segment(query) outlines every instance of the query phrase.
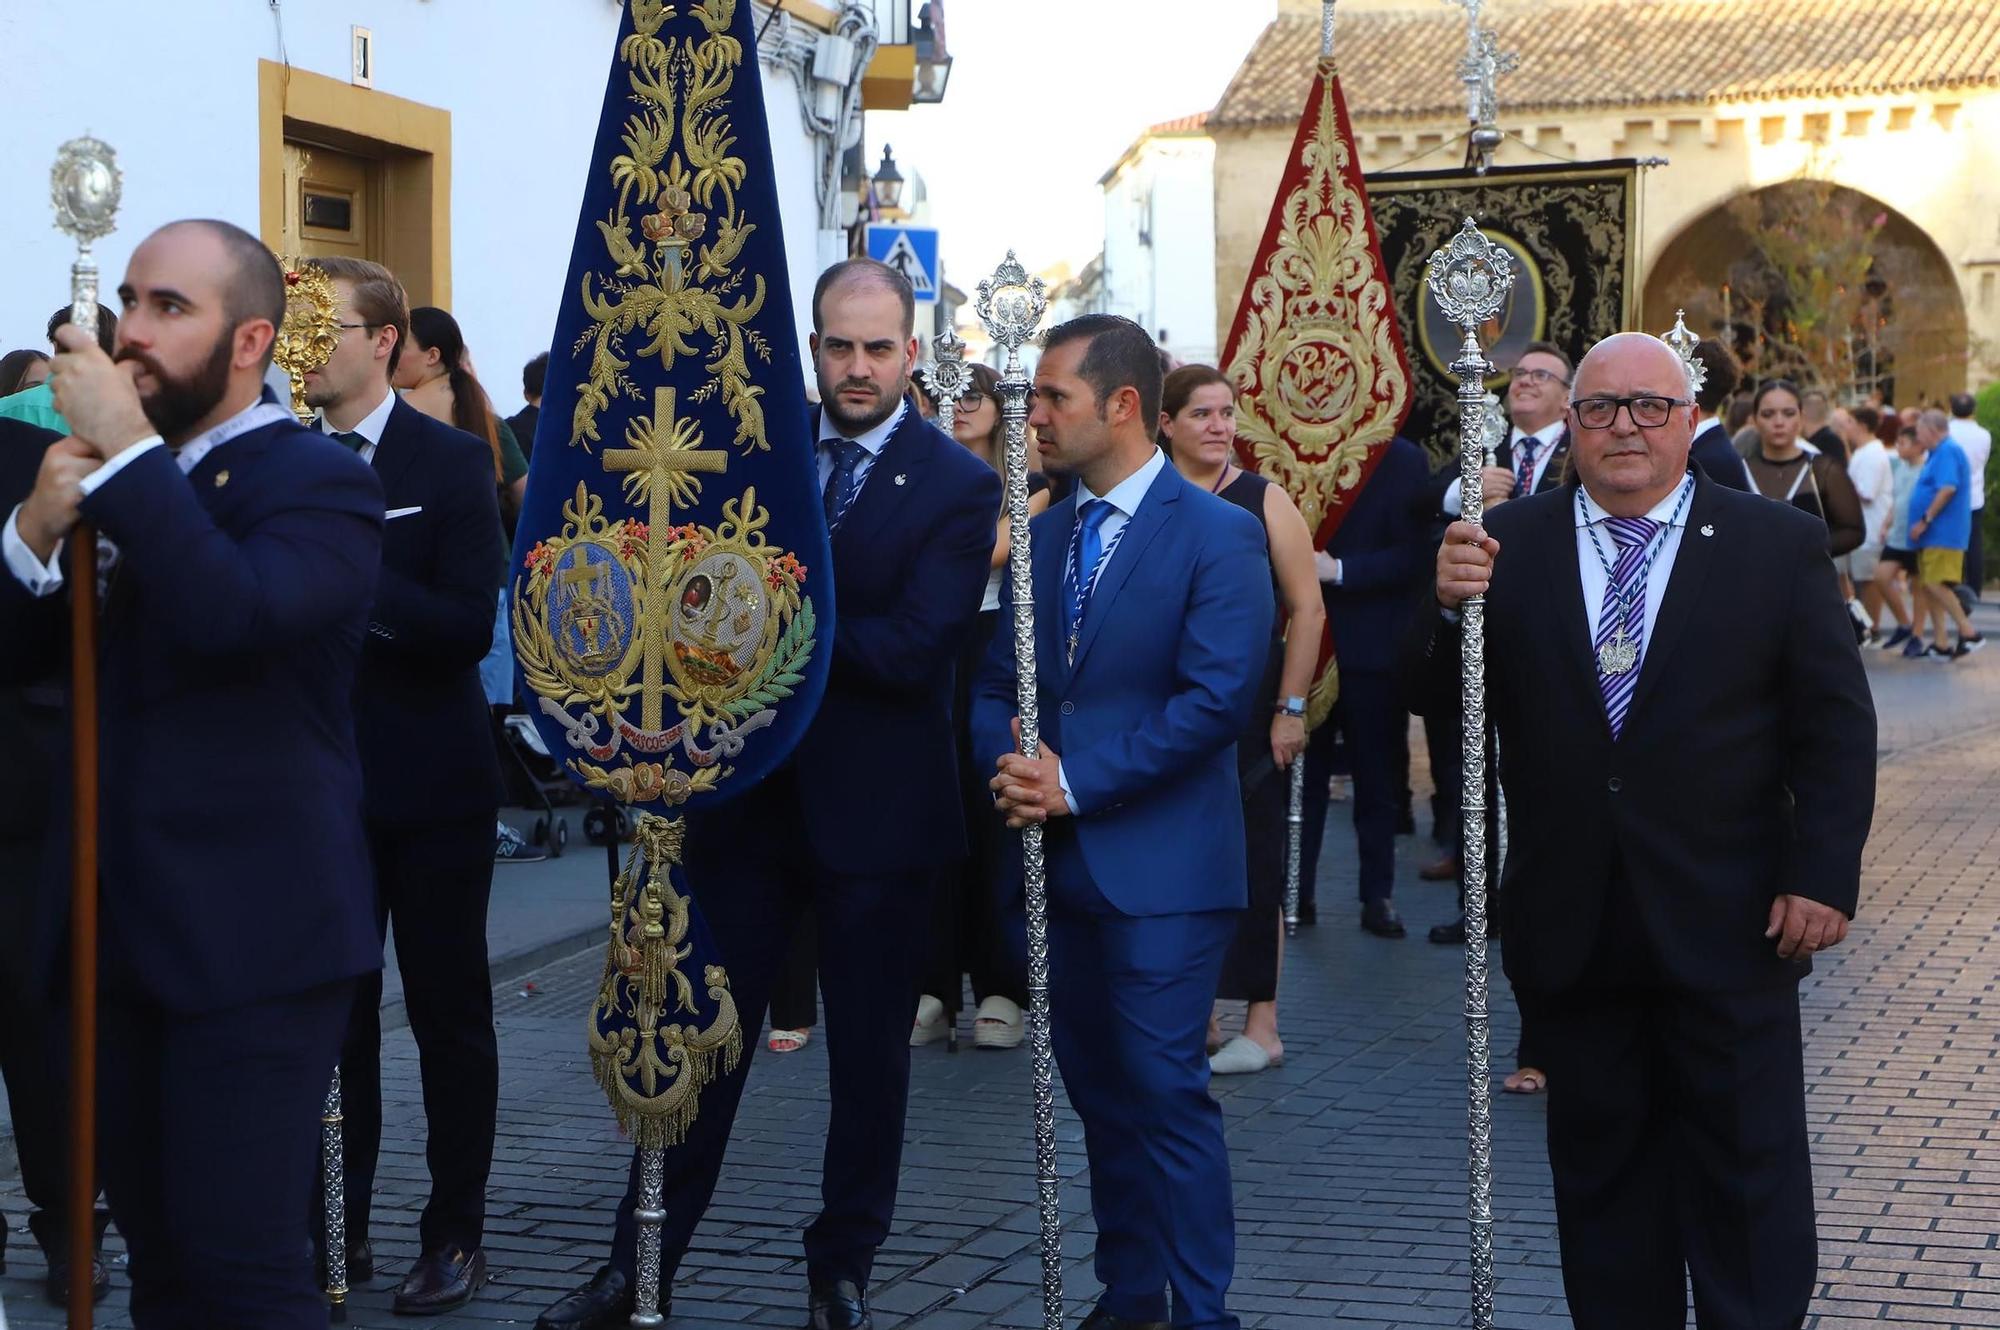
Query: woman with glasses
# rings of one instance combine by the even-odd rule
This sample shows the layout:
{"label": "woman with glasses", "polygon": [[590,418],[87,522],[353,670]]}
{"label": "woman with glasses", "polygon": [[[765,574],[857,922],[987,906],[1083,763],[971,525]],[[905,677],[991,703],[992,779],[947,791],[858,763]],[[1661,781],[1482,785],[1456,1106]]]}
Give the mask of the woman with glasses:
{"label": "woman with glasses", "polygon": [[[958,739],[960,779],[970,852],[957,874],[947,880],[936,897],[931,960],[910,1039],[915,1047],[955,1037],[964,976],[969,975],[976,1008],[974,1043],[979,1048],[1012,1049],[1023,1039],[1022,1009],[1027,1000],[1024,941],[1017,946],[1000,916],[997,883],[1013,841],[994,813],[988,773],[976,768],[969,732],[969,689],[1000,625],[1010,543],[1010,523],[1004,507],[998,520],[991,570],[975,627],[960,656],[954,693],[954,724]],[[1005,433],[998,402],[998,373],[984,364],[971,365],[972,386],[957,403],[952,434],[958,442],[997,470],[1001,469]],[[1044,475],[1029,473],[1029,516],[1044,512],[1050,502]]]}
{"label": "woman with glasses", "polygon": [[1763,496],[1791,504],[1821,518],[1828,530],[1828,553],[1840,557],[1862,543],[1864,532],[1861,503],[1843,464],[1801,440],[1800,434],[1802,396],[1796,385],[1785,379],[1772,379],[1760,386],[1753,400],[1752,420],[1758,432],[1758,444],[1746,460],[1754,486]]}

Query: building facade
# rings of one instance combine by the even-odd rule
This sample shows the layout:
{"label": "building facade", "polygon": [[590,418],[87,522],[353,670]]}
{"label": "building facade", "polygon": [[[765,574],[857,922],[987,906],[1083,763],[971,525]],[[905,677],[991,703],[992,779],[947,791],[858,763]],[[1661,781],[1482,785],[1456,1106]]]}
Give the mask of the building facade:
{"label": "building facade", "polygon": [[[41,347],[48,314],[67,300],[72,244],[53,229],[43,197],[58,144],[88,131],[117,149],[125,183],[117,232],[97,248],[110,289],[133,246],[157,225],[181,217],[217,217],[246,227],[283,254],[350,254],[386,263],[404,279],[414,303],[445,306],[459,318],[486,386],[504,411],[519,404],[519,366],[550,346],[622,6],[615,0],[268,0],[184,0],[86,5],[17,0],[0,5],[0,49],[7,52],[10,133],[0,139],[0,170],[17,205],[0,215],[0,348]],[[942,30],[942,0],[913,13],[911,0],[745,0],[753,10],[792,293],[801,329],[816,273],[847,249],[839,162],[860,134],[865,109],[907,109],[942,52],[918,49]]]}
{"label": "building facade", "polygon": [[1151,126],[1101,178],[1105,216],[1100,298],[1102,311],[1128,317],[1147,329],[1162,347],[1184,362],[1214,364],[1218,356],[1216,287],[1205,278],[1215,252],[1214,142],[1206,131],[1207,114],[1203,113]]}
{"label": "building facade", "polygon": [[[1989,0],[1705,0],[1698,4],[1653,4],[1622,0],[1497,0],[1487,12],[1502,49],[1519,54],[1521,68],[1500,78],[1501,165],[1626,158],[1666,158],[1644,174],[1638,256],[1644,302],[1637,322],[1656,333],[1671,324],[1676,306],[1705,309],[1710,330],[1741,315],[1720,291],[1745,248],[1745,203],[1798,217],[1822,199],[1879,231],[1880,272],[1893,284],[1886,334],[1895,344],[1897,401],[1932,401],[2000,371],[2000,9]],[[1454,5],[1398,0],[1342,0],[1335,50],[1364,172],[1451,166],[1462,158],[1467,113],[1456,65],[1465,48],[1464,13]],[[1209,120],[1216,146],[1216,300],[1221,336],[1255,255],[1319,52],[1319,0],[1283,0]]]}

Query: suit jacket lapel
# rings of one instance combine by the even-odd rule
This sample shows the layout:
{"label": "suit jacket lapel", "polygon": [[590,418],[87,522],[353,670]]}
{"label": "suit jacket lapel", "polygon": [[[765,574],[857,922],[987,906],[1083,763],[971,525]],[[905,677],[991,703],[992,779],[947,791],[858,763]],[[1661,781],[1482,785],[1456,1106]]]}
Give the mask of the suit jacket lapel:
{"label": "suit jacket lapel", "polygon": [[[417,449],[410,444],[409,429],[415,410],[399,398],[392,408],[374,452],[372,462],[386,495],[395,497],[400,491],[400,482],[415,460]],[[390,497],[387,507],[398,507]]]}
{"label": "suit jacket lapel", "polygon": [[1669,665],[1669,658],[1689,622],[1693,609],[1702,599],[1704,586],[1714,562],[1717,539],[1701,534],[1703,527],[1713,528],[1708,519],[1713,509],[1714,483],[1697,476],[1677,551],[1650,640],[1644,645],[1639,677],[1628,713],[1628,725]]}
{"label": "suit jacket lapel", "polygon": [[1071,664],[1072,673],[1080,668],[1119,592],[1144,555],[1148,546],[1171,516],[1171,505],[1177,502],[1185,483],[1169,461],[1158,474],[1122,533],[1109,562],[1098,578],[1086,607],[1074,660]]}
{"label": "suit jacket lapel", "polygon": [[[1033,592],[1036,617],[1037,674],[1046,679],[1066,679],[1071,670],[1062,647],[1062,617],[1064,613],[1062,587],[1068,546],[1075,527],[1076,497],[1074,493],[1054,510],[1056,515],[1048,521],[1046,533],[1032,533]],[[999,632],[1012,635],[1012,621],[1004,607]]]}
{"label": "suit jacket lapel", "polygon": [[918,433],[923,420],[913,401],[906,406],[904,417],[875,458],[864,483],[834,537],[835,551],[850,547],[850,542],[862,538],[894,518],[906,492],[914,492],[912,482],[921,483],[921,469],[926,460]]}

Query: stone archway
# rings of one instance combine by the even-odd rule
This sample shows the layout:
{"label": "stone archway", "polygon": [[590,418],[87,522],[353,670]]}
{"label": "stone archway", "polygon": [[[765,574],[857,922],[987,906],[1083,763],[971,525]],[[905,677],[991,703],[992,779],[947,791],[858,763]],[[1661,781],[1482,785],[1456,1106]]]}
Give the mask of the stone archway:
{"label": "stone archway", "polygon": [[1729,328],[1733,344],[1751,367],[1813,378],[1837,393],[1859,396],[1880,379],[1896,404],[1934,403],[1965,387],[1968,340],[1967,312],[1952,266],[1928,234],[1897,209],[1859,190],[1803,178],[1740,193],[1696,216],[1666,245],[1646,276],[1644,304],[1650,324],[1667,325],[1677,307],[1687,309],[1689,326],[1708,336]]}

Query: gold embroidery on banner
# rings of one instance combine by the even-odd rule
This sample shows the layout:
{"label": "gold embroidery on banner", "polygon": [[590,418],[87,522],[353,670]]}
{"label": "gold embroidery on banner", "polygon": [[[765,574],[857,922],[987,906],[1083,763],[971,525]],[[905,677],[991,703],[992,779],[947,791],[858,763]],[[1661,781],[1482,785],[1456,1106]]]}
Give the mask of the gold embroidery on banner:
{"label": "gold embroidery on banner", "polygon": [[1275,249],[1251,283],[1248,321],[1226,372],[1241,390],[1236,424],[1261,474],[1279,484],[1295,500],[1310,530],[1319,531],[1328,511],[1359,483],[1369,451],[1391,440],[1409,401],[1411,388],[1398,353],[1391,291],[1371,256],[1367,200],[1347,179],[1352,150],[1339,134],[1333,69],[1325,65],[1316,129],[1299,156],[1306,176],[1284,201]]}
{"label": "gold embroidery on banner", "polygon": [[700,1092],[718,1075],[731,1073],[740,1061],[743,1045],[740,1019],[723,967],[706,966],[702,978],[705,994],[715,1007],[715,1019],[706,1029],[667,1018],[682,1016],[699,1019],[693,981],[680,968],[694,950],[688,942],[690,900],[673,889],[669,869],[680,862],[685,823],[648,814],[640,817],[624,871],[612,887],[610,941],[606,964],[589,1020],[588,1037],[593,1069],[623,1128],[640,1148],[664,1148],[682,1143],[698,1114]]}
{"label": "gold embroidery on banner", "polygon": [[[590,370],[578,389],[570,443],[587,449],[599,441],[599,418],[615,397],[643,400],[624,354],[628,338],[647,338],[630,356],[654,358],[669,372],[683,356],[703,356],[710,379],[692,398],[703,403],[718,391],[736,426],[733,442],[747,450],[769,448],[759,387],[750,382],[749,353],[768,362],[772,351],[750,323],[765,304],[766,281],[735,266],[756,224],[744,219],[735,193],[747,174],[746,161],[730,152],[737,141],[724,107],[745,52],[730,31],[738,0],[699,0],[690,11],[707,35],[678,42],[658,35],[676,7],[661,0],[630,0],[635,31],[619,45],[637,110],[628,117],[621,137],[626,150],[608,164],[619,194],[610,215],[596,223],[612,265],[611,274],[586,273],[580,295],[593,326],[580,337],[575,350],[590,349]],[[698,246],[714,218],[713,241]],[[675,150],[676,128],[684,153]]]}

